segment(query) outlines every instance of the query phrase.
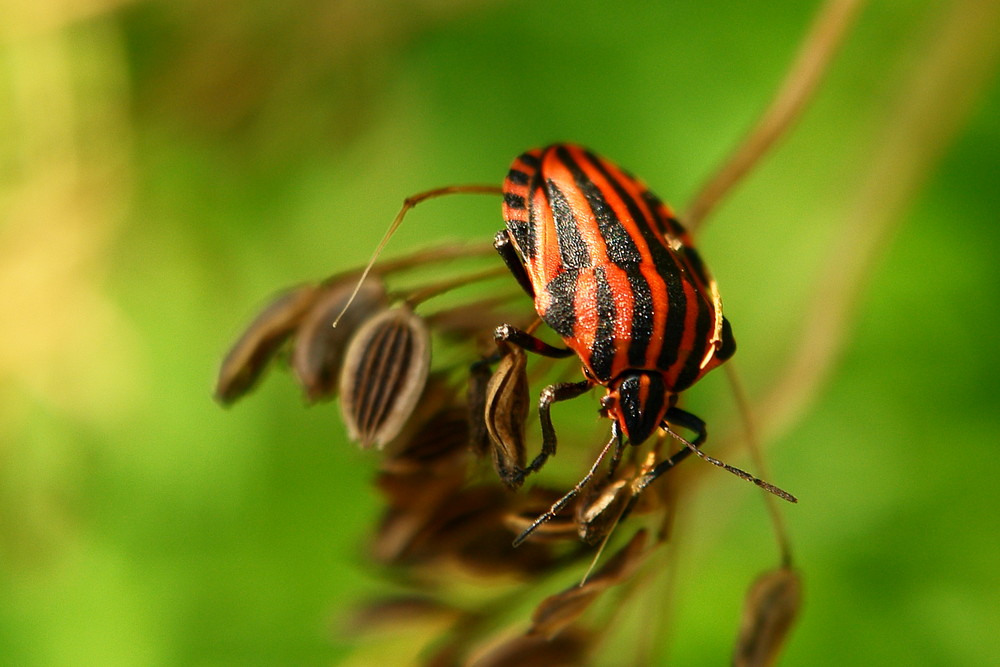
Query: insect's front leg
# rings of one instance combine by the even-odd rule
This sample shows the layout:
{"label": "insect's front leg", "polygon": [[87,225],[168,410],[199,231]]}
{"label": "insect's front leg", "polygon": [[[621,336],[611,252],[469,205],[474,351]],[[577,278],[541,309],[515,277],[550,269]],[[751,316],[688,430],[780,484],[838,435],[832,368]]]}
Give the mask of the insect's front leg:
{"label": "insect's front leg", "polygon": [[[676,407],[672,407],[665,414],[664,421],[687,429],[695,433],[696,437],[689,442],[696,449],[707,440],[707,430],[705,422],[695,415]],[[641,478],[634,486],[634,493],[637,495],[660,476],[686,458],[692,453],[693,449],[685,446],[667,459],[660,462],[648,473]]]}
{"label": "insect's front leg", "polygon": [[672,407],[664,414],[664,421],[684,428],[694,432],[697,436],[690,442],[693,446],[697,447],[704,443],[707,438],[707,428],[705,422],[695,415],[676,407]]}
{"label": "insect's front leg", "polygon": [[532,335],[509,324],[502,324],[495,329],[494,336],[497,346],[503,349],[505,345],[515,345],[529,352],[543,356],[554,358],[565,358],[576,354],[573,350],[566,348],[559,348],[551,345]]}

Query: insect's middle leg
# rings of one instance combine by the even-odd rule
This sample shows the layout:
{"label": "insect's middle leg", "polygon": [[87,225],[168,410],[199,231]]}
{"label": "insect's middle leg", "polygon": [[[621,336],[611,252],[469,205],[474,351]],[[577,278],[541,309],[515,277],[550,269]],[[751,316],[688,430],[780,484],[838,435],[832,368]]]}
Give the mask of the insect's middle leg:
{"label": "insect's middle leg", "polygon": [[[573,383],[559,383],[548,386],[542,392],[539,399],[539,415],[543,439],[542,450],[525,469],[517,472],[512,480],[513,485],[521,485],[525,476],[540,469],[546,461],[556,450],[556,437],[550,414],[551,407],[553,403],[574,398],[584,393],[592,387],[590,380]],[[565,358],[573,355],[574,351],[567,348],[558,348],[548,344],[534,336],[505,323],[495,330],[495,340],[501,348],[505,345],[515,345],[535,354],[556,358]]]}
{"label": "insect's middle leg", "polygon": [[541,451],[519,476],[518,483],[522,482],[526,475],[539,470],[550,456],[554,455],[556,451],[557,438],[552,422],[550,412],[552,404],[577,397],[590,390],[593,385],[588,381],[559,383],[548,386],[541,393],[539,399],[539,416],[543,439]]}

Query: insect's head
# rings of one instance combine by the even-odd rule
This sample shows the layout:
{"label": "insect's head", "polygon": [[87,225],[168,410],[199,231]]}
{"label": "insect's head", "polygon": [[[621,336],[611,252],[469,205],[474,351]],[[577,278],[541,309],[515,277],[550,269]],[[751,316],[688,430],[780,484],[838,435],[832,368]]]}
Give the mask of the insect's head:
{"label": "insect's head", "polygon": [[630,371],[619,376],[610,383],[608,393],[602,400],[602,413],[617,422],[633,445],[640,445],[653,434],[663,421],[666,413],[676,403],[677,395],[667,389],[665,379],[660,372]]}

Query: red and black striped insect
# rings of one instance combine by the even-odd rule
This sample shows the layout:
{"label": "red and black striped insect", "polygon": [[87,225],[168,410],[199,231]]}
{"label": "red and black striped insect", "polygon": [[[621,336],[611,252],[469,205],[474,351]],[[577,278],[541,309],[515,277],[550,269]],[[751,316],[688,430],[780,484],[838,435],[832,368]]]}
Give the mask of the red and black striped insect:
{"label": "red and black striped insect", "polygon": [[[700,441],[704,436],[704,422],[675,407],[678,394],[735,353],[735,343],[729,322],[724,318],[718,293],[688,235],[667,206],[640,181],[608,161],[581,147],[560,144],[524,153],[515,160],[504,183],[504,212],[507,228],[498,233],[495,244],[510,269],[533,298],[540,318],[560,335],[568,348],[561,350],[507,326],[498,330],[498,337],[540,354],[567,356],[574,353],[583,361],[584,382],[553,385],[544,392],[542,416],[544,432],[550,403],[574,397],[599,384],[609,389],[601,407],[635,446],[642,443],[666,421],[694,429]],[[555,450],[554,437],[546,437],[540,454],[524,472],[537,470]]]}
{"label": "red and black striped insect", "polygon": [[[543,441],[540,453],[525,468],[503,472],[507,485],[519,486],[526,475],[539,470],[556,450],[556,436],[549,412],[553,403],[574,398],[599,385],[608,389],[602,400],[602,414],[613,421],[612,436],[586,478],[518,538],[517,542],[573,499],[614,444],[613,469],[622,454],[624,436],[634,445],[641,445],[656,431],[664,428],[687,447],[659,464],[636,485],[638,492],[691,452],[794,503],[792,495],[701,452],[698,447],[706,438],[705,422],[675,405],[679,394],[733,355],[736,346],[729,323],[723,315],[719,292],[690,238],[670,209],[637,178],[585,148],[569,144],[557,144],[523,153],[513,162],[502,188],[505,227],[495,237],[495,247],[518,282],[533,299],[538,316],[564,340],[565,348],[554,347],[526,332],[505,324],[495,329],[498,345],[516,345],[541,356],[560,357],[577,356],[583,364],[584,381],[549,385],[540,394],[539,411]],[[458,186],[431,191],[408,199],[385,239],[393,232],[407,210],[424,199],[457,192],[497,193],[492,186]],[[669,429],[671,424],[691,430],[697,435],[690,443]]]}

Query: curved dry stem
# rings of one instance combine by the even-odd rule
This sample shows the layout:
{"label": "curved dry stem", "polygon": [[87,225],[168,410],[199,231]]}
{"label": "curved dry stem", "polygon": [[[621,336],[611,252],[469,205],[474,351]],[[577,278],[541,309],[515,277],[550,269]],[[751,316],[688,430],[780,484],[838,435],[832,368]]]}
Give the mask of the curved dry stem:
{"label": "curved dry stem", "polygon": [[[744,388],[734,365],[731,361],[725,367],[731,388],[740,416],[744,433],[744,439],[750,452],[752,460],[758,474],[765,478],[771,478],[763,454],[763,448],[758,436],[752,410]],[[786,568],[792,566],[792,555],[790,542],[781,511],[774,497],[768,493],[763,495],[778,545],[781,565]]]}
{"label": "curved dry stem", "polygon": [[[793,338],[799,343],[773,385],[751,404],[762,442],[772,441],[787,431],[810,406],[838,358],[849,333],[857,302],[876,265],[876,260],[902,220],[903,213],[963,125],[980,94],[995,75],[1000,58],[1000,4],[964,0],[927,18],[931,29],[918,40],[919,56],[902,81],[881,122],[881,136],[876,139],[868,167],[859,173],[857,190],[845,197],[841,229],[821,271],[802,330]],[[729,445],[735,439],[731,434],[722,439]]]}
{"label": "curved dry stem", "polygon": [[422,303],[435,297],[465,286],[509,275],[509,269],[503,265],[483,270],[479,272],[445,280],[422,287],[409,293],[405,297],[405,301],[413,308]]}
{"label": "curved dry stem", "polygon": [[820,11],[793,64],[773,101],[753,128],[730,156],[695,196],[684,217],[685,224],[693,233],[713,209],[791,127],[812,98],[864,0],[828,0]]}

